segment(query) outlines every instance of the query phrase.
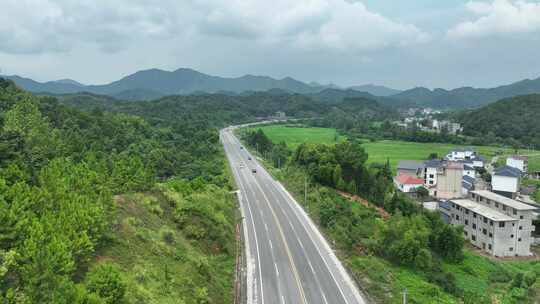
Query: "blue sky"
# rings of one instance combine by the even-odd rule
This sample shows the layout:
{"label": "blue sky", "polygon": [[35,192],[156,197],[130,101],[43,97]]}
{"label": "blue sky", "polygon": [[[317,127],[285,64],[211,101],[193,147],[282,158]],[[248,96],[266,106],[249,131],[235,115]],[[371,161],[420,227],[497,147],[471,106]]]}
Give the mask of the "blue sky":
{"label": "blue sky", "polygon": [[0,66],[3,74],[17,74],[43,81],[70,77],[83,83],[96,84],[109,82],[141,69],[156,68],[172,70],[182,67],[193,68],[209,74],[236,77],[246,74],[267,75],[278,78],[289,76],[305,81],[331,82],[343,86],[373,83],[403,89],[418,86],[452,88],[462,86],[489,87],[509,83],[526,78],[540,78],[540,62],[537,55],[540,44],[540,1],[536,0],[419,0],[415,1],[365,0],[188,0],[184,1],[168,0],[153,1],[107,0],[80,1],[60,0],[4,0],[0,16]]}

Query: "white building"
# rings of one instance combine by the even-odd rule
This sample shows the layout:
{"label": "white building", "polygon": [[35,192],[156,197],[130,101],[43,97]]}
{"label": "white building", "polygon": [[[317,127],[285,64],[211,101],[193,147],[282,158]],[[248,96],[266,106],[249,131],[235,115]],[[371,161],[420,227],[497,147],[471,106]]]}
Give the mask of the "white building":
{"label": "white building", "polygon": [[417,189],[423,186],[424,180],[420,178],[408,175],[402,174],[394,178],[394,183],[397,189],[401,191],[401,192],[410,193],[416,192]]}
{"label": "white building", "polygon": [[475,158],[476,158],[476,153],[473,148],[469,147],[465,148],[456,149],[450,152],[445,158],[451,161],[456,161],[471,160]]}
{"label": "white building", "polygon": [[512,156],[507,158],[506,161],[506,165],[515,168],[519,170],[523,173],[527,173],[528,171],[528,157],[526,156],[521,156],[515,155],[517,156]]}
{"label": "white building", "polygon": [[531,234],[534,229],[532,222],[534,215],[533,211],[535,207],[515,201],[488,191],[471,191],[471,199],[458,199],[450,200],[448,208],[444,210],[449,217],[450,223],[454,225],[463,225],[465,237],[475,246],[494,256],[500,257],[517,256],[531,256],[530,245],[534,241]]}
{"label": "white building", "polygon": [[504,167],[497,168],[492,175],[492,190],[497,193],[510,198],[515,198],[519,190],[520,185],[521,171],[513,167],[507,166],[502,166]]}
{"label": "white building", "polygon": [[444,165],[442,161],[438,160],[434,159],[436,160],[430,160],[425,162],[423,166],[423,173],[424,183],[427,189],[432,188],[436,186],[437,182],[437,174],[439,171],[443,166]]}

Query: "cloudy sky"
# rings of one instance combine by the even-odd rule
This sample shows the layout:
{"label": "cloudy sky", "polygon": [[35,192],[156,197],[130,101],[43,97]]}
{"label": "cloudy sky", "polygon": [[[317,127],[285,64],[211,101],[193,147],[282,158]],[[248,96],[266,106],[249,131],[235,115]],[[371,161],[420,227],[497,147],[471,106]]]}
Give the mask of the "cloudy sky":
{"label": "cloudy sky", "polygon": [[402,89],[417,86],[453,88],[460,86],[490,87],[526,78],[540,78],[540,0],[292,0],[77,0],[3,0],[0,12],[0,68],[2,74],[27,76],[40,81],[69,78],[88,84],[106,83],[141,69],[158,68],[169,70],[186,67],[210,74],[231,77],[247,74],[267,75],[279,78],[289,76],[305,81],[351,85],[374,83]]}

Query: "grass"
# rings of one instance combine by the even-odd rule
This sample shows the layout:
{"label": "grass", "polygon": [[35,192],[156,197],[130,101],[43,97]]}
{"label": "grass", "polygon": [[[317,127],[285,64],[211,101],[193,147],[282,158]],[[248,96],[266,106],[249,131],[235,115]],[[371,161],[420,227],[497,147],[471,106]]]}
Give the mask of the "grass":
{"label": "grass", "polygon": [[327,128],[318,128],[304,127],[297,125],[267,125],[253,128],[255,130],[262,129],[267,136],[275,143],[278,143],[284,141],[290,148],[294,149],[299,145],[303,143],[317,143],[332,144],[346,140],[346,137],[339,135],[335,129]]}
{"label": "grass", "polygon": [[222,253],[211,253],[196,242],[185,237],[183,231],[178,229],[174,217],[174,208],[161,192],[154,193],[139,193],[123,195],[116,198],[117,206],[117,220],[110,241],[98,251],[96,259],[92,261],[93,265],[106,261],[116,264],[121,269],[123,277],[127,285],[126,296],[126,303],[176,303],[187,304],[210,303],[233,303],[233,280],[235,265],[235,256]]}

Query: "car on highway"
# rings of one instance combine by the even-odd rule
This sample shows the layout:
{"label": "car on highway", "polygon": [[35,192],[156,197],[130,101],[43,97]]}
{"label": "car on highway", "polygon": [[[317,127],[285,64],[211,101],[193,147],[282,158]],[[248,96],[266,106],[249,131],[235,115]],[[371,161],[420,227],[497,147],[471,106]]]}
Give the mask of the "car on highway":
{"label": "car on highway", "polygon": [[248,156],[248,160],[252,160],[251,157]]}
{"label": "car on highway", "polygon": [[250,171],[252,171],[252,173],[256,173],[258,171],[254,168]]}
{"label": "car on highway", "polygon": [[243,148],[244,150],[243,146],[240,146],[241,151]]}

